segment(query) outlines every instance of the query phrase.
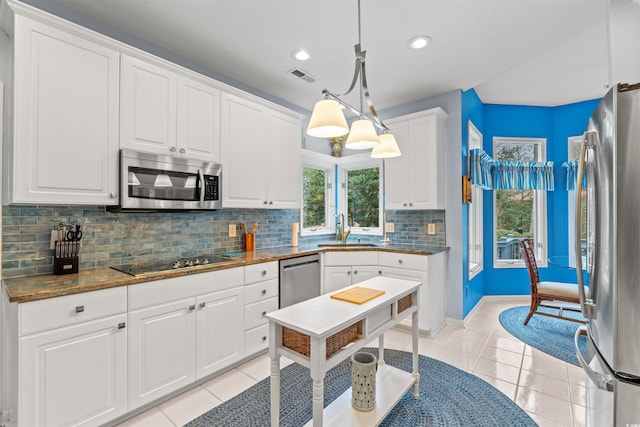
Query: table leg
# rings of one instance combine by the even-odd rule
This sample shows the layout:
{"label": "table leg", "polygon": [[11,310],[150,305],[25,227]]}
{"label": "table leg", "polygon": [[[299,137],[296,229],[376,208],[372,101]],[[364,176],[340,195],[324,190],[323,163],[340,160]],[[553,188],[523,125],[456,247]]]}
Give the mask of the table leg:
{"label": "table leg", "polygon": [[413,370],[412,374],[415,380],[413,388],[413,393],[414,399],[419,399],[419,381],[420,377],[419,368],[418,337],[418,312],[416,311],[412,313],[412,365]]}
{"label": "table leg", "polygon": [[383,365],[385,364],[384,355],[384,334],[379,335],[379,350],[378,365]]}
{"label": "table leg", "polygon": [[324,378],[326,374],[326,339],[316,338],[312,337],[310,345],[310,374],[312,381],[312,390],[313,394],[312,401],[312,405],[313,427],[322,427],[323,423],[324,395]]}
{"label": "table leg", "polygon": [[277,337],[281,335],[281,326],[270,320],[270,331],[269,354],[271,361],[270,389],[271,411],[271,427],[279,427],[280,397],[280,387],[281,383],[280,372],[280,355],[277,349],[277,344],[278,342]]}

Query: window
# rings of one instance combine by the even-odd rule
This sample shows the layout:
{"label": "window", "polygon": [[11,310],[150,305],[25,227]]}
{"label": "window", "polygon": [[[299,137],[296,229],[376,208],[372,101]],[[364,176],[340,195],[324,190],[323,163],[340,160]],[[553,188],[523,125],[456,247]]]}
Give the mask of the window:
{"label": "window", "polygon": [[339,213],[344,213],[346,222],[351,229],[351,234],[372,235],[382,235],[382,161],[372,158],[367,154],[360,156],[348,156],[350,160],[339,166],[340,186],[339,198],[340,198]]}
{"label": "window", "polygon": [[[568,190],[568,243],[569,265],[575,268],[575,246],[576,242],[575,235],[576,205],[576,190]],[[579,160],[582,141],[582,136],[574,136],[568,138],[568,161],[570,162]],[[582,204],[581,202],[582,212],[581,216],[583,223],[582,227],[581,246],[581,252],[586,254],[586,190],[581,190]]]}
{"label": "window", "polygon": [[[474,185],[472,187],[472,203],[468,205],[468,260],[469,280],[483,270],[483,191],[481,187]],[[482,135],[470,120],[468,123],[468,149],[483,149]]]}
{"label": "window", "polygon": [[[547,227],[546,206],[546,191],[540,190],[494,190],[494,267],[525,267],[520,251],[519,241],[523,238],[531,238],[534,244],[536,258],[539,266],[547,266],[547,254],[546,231]],[[505,138],[495,137],[493,143],[493,158],[497,161],[501,160],[531,162],[541,162],[546,161],[546,138]]]}
{"label": "window", "polygon": [[334,219],[335,215],[334,192],[334,165],[331,161],[311,152],[304,152],[302,158],[303,182],[302,189],[303,193],[302,197],[303,201],[301,213],[301,235],[329,234],[334,233],[334,228],[335,224]]}

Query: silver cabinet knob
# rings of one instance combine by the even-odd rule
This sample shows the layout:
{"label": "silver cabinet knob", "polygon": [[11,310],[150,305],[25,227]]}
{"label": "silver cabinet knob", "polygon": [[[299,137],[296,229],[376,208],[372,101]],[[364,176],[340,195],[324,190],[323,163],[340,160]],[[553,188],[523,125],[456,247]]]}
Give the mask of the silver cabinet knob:
{"label": "silver cabinet knob", "polygon": [[195,310],[196,306],[194,303],[192,306],[191,304],[188,308],[190,312],[191,311]]}
{"label": "silver cabinet knob", "polygon": [[347,271],[347,275],[351,275],[351,271]]}
{"label": "silver cabinet knob", "polygon": [[273,205],[273,201],[269,201],[269,205]]}
{"label": "silver cabinet knob", "polygon": [[116,192],[110,192],[109,195],[109,197],[113,199],[117,198],[117,196],[118,196]]}
{"label": "silver cabinet knob", "polygon": [[176,147],[170,147],[170,152],[176,152]]}
{"label": "silver cabinet knob", "polygon": [[409,203],[409,206],[413,206],[413,203]]}
{"label": "silver cabinet knob", "polygon": [[261,292],[262,295],[266,295],[267,291],[266,289],[263,289]]}
{"label": "silver cabinet knob", "polygon": [[265,271],[264,269],[261,273],[262,276],[265,276],[267,273],[266,269]]}
{"label": "silver cabinet knob", "polygon": [[263,204],[266,205],[269,203],[265,200],[264,202],[263,200]]}
{"label": "silver cabinet knob", "polygon": [[182,154],[184,154],[186,152],[184,148],[182,148],[178,151]]}
{"label": "silver cabinet knob", "polygon": [[407,203],[403,203],[403,206],[407,206]]}
{"label": "silver cabinet knob", "polygon": [[356,269],[354,272],[354,276],[356,274],[358,274],[358,272]]}
{"label": "silver cabinet knob", "polygon": [[126,327],[126,323],[124,322],[120,323],[119,323],[117,327],[120,330],[125,328]]}
{"label": "silver cabinet knob", "polygon": [[202,309],[206,307],[206,303],[205,302],[202,302],[199,304],[199,308]]}
{"label": "silver cabinet knob", "polygon": [[263,336],[262,339],[263,343],[265,341],[267,341],[267,336]]}
{"label": "silver cabinet knob", "polygon": [[398,262],[399,264],[403,264],[403,260],[401,259],[399,259]]}
{"label": "silver cabinet knob", "polygon": [[262,314],[263,318],[265,315],[266,317],[267,311],[263,311]]}
{"label": "silver cabinet knob", "polygon": [[75,309],[75,313],[80,313],[84,312],[85,308],[83,304],[82,306],[76,306]]}

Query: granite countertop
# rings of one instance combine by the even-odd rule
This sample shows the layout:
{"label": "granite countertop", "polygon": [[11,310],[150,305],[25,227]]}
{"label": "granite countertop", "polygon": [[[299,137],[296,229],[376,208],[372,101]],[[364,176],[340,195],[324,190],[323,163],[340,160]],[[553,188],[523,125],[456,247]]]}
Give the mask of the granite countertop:
{"label": "granite countertop", "polygon": [[432,247],[412,245],[400,245],[396,244],[367,246],[334,245],[333,241],[331,247],[322,247],[317,244],[309,244],[296,247],[288,246],[260,249],[250,252],[240,252],[238,256],[231,257],[226,261],[192,267],[173,270],[166,270],[134,276],[107,267],[82,270],[78,273],[66,275],[44,275],[12,277],[4,279],[5,289],[10,302],[26,302],[78,293],[163,279],[260,263],[280,260],[309,254],[334,251],[382,251],[422,255],[430,255],[446,251],[449,247]]}

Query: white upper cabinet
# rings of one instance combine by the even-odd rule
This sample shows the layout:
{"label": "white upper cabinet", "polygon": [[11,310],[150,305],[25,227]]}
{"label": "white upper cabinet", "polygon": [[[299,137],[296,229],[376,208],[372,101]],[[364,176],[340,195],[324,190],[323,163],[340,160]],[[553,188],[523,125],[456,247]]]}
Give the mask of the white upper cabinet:
{"label": "white upper cabinet", "polygon": [[284,114],[263,104],[223,92],[221,99],[221,155],[224,173],[223,184],[223,207],[252,208],[295,209],[300,208],[300,183],[301,179],[300,164],[300,118]]}
{"label": "white upper cabinet", "polygon": [[122,61],[121,105],[121,128],[120,145],[124,148],[130,148],[142,151],[219,162],[220,90],[213,86],[185,76],[172,69],[123,54]]}
{"label": "white upper cabinet", "polygon": [[4,169],[5,203],[23,203],[116,204],[118,183],[117,168],[118,161],[119,53],[93,41],[92,33],[66,32],[16,14],[14,21],[13,46],[13,108],[8,108],[7,117],[13,118],[11,138],[7,138],[5,149],[6,160]]}
{"label": "white upper cabinet", "polygon": [[386,208],[394,210],[445,209],[444,156],[444,131],[447,115],[440,107],[384,121],[394,135],[402,152],[402,156],[385,160],[385,174]]}

